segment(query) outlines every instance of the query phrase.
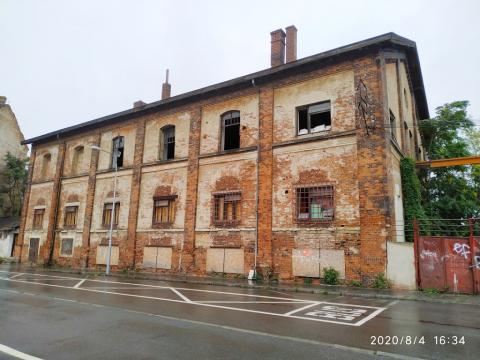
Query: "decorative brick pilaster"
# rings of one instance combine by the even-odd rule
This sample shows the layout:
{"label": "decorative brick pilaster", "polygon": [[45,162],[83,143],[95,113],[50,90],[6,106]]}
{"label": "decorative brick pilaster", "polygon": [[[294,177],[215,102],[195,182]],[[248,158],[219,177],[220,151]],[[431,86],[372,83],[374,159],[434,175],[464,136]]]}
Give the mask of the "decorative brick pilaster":
{"label": "decorative brick pilaster", "polygon": [[198,185],[199,167],[199,158],[201,127],[201,107],[191,110],[189,140],[188,163],[187,196],[186,197],[184,231],[184,240],[180,260],[180,264],[179,268],[180,272],[188,272],[192,270],[195,264],[194,258],[195,246],[195,232],[196,220],[197,198]]}
{"label": "decorative brick pilaster", "polygon": [[63,169],[65,154],[66,146],[65,142],[59,143],[57,160],[53,182],[53,186],[52,190],[48,220],[47,235],[44,247],[43,259],[45,264],[51,265],[53,257],[54,243],[57,220],[58,209],[59,199],[61,187],[61,178],[63,173]]}
{"label": "decorative brick pilaster", "polygon": [[146,119],[144,118],[138,120],[136,128],[136,134],[134,158],[133,170],[131,188],[127,235],[127,242],[126,253],[124,254],[123,265],[127,267],[135,268],[136,250],[136,236],[138,212],[139,206],[141,182],[143,155],[145,134]]}
{"label": "decorative brick pilaster", "polygon": [[18,258],[19,262],[23,261],[22,260],[25,238],[25,231],[29,201],[31,190],[31,185],[33,176],[35,160],[36,156],[36,149],[34,145],[32,145],[30,158],[29,163],[29,168],[28,172],[27,185],[25,191],[24,196],[21,213],[19,234],[16,246],[15,244],[14,256]]}
{"label": "decorative brick pilaster", "polygon": [[272,268],[272,189],[273,167],[273,152],[272,148],[273,138],[273,109],[274,95],[273,88],[264,88],[260,90],[259,97],[259,156],[258,195],[259,199],[258,206],[258,265],[261,269]]}
{"label": "decorative brick pilaster", "polygon": [[[88,268],[90,249],[90,233],[94,203],[94,199],[96,183],[96,174],[99,156],[99,151],[91,151],[91,158],[89,172],[87,192],[85,202],[85,209],[83,229],[82,238],[82,252],[81,256],[82,258],[81,263],[82,269]],[[97,133],[93,142],[93,145],[100,146],[100,141],[101,137],[100,133]]]}
{"label": "decorative brick pilaster", "polygon": [[[382,60],[371,57],[357,61],[354,66],[354,71],[357,105],[361,102],[361,97],[365,98],[362,106],[367,106],[367,116],[365,117],[358,106],[356,112],[358,171],[359,202],[360,218],[360,252],[358,261],[359,267],[355,272],[361,276],[361,280],[366,284],[370,283],[377,273],[384,273],[386,264],[386,243],[388,235],[388,228],[386,224],[390,224],[389,198],[386,149],[387,148],[384,123],[385,119],[384,98],[384,92],[382,80]],[[375,118],[375,125],[371,122]]]}

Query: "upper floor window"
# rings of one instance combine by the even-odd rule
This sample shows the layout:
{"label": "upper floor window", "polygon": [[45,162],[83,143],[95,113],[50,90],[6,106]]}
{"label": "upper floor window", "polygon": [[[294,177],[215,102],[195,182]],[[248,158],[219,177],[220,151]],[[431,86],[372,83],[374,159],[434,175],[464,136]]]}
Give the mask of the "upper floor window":
{"label": "upper floor window", "polygon": [[391,135],[394,140],[396,140],[396,134],[395,136],[396,128],[396,119],[392,111],[390,109],[389,113],[390,131]]}
{"label": "upper floor window", "polygon": [[115,208],[113,208],[113,203],[109,202],[111,203],[105,203],[104,206],[102,220],[102,225],[105,226],[111,226],[112,212],[114,209],[113,220],[113,226],[117,226],[119,221],[119,217],[120,203],[118,202],[115,203]]}
{"label": "upper floor window", "polygon": [[152,220],[153,225],[162,225],[169,224],[173,223],[174,218],[175,206],[175,201],[176,195],[171,195],[173,196],[168,196],[154,197],[153,218],[153,222]]}
{"label": "upper floor window", "polygon": [[42,161],[41,174],[41,178],[44,179],[47,177],[49,166],[50,168],[51,160],[51,155],[52,154],[48,153],[44,155]]}
{"label": "upper floor window", "polygon": [[332,220],[334,215],[333,186],[303,187],[296,189],[297,201],[297,221],[311,221]]}
{"label": "upper floor window", "polygon": [[111,167],[113,168],[117,167],[118,168],[123,166],[124,150],[124,137],[122,136],[118,136],[112,140],[113,145],[112,150],[112,156]]}
{"label": "upper floor window", "polygon": [[330,130],[331,128],[331,110],[330,101],[325,101],[327,102],[323,102],[305,106],[297,107],[297,123],[298,135],[303,135],[311,133],[315,133]]}
{"label": "upper floor window", "polygon": [[72,162],[72,173],[74,174],[78,174],[81,168],[82,162],[83,164],[84,152],[84,147],[82,146],[77,146],[76,148],[75,146]]}
{"label": "upper floor window", "polygon": [[231,150],[240,148],[240,111],[230,111],[221,115],[221,126],[222,130],[221,147],[222,150]]}
{"label": "upper floor window", "polygon": [[161,154],[160,158],[163,160],[167,160],[174,159],[175,155],[175,126],[169,125],[162,128],[161,133],[161,143],[163,143],[163,147],[161,147]]}
{"label": "upper floor window", "polygon": [[65,209],[64,226],[67,227],[75,227],[77,223],[77,220],[78,206],[66,206]]}
{"label": "upper floor window", "polygon": [[229,192],[231,193],[215,194],[214,197],[214,215],[213,217],[215,225],[226,226],[232,225],[232,226],[236,225],[240,222],[241,216],[241,192]]}
{"label": "upper floor window", "polygon": [[40,209],[34,209],[33,226],[33,228],[40,229],[43,227],[43,221],[45,210],[44,208]]}

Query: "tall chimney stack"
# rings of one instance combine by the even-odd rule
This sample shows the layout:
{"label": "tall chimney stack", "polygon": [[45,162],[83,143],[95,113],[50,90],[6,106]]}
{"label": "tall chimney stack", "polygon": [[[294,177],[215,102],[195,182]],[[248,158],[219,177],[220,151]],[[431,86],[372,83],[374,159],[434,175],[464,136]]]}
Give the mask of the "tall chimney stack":
{"label": "tall chimney stack", "polygon": [[286,27],[286,63],[294,61],[298,60],[297,59],[297,28],[293,25]]}
{"label": "tall chimney stack", "polygon": [[285,63],[285,39],[286,35],[282,28],[271,32],[271,67],[279,66]]}
{"label": "tall chimney stack", "polygon": [[171,94],[171,83],[170,85],[168,81],[169,79],[169,71],[167,68],[166,73],[166,79],[165,83],[162,84],[162,94],[161,99],[163,100],[169,98],[170,98]]}

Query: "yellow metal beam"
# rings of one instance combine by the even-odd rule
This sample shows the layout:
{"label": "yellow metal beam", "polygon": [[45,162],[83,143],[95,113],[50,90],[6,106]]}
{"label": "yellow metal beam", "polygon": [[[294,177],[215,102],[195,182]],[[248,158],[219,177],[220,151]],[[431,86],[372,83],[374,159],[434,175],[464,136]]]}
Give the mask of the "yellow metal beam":
{"label": "yellow metal beam", "polygon": [[480,156],[472,156],[468,157],[454,158],[447,159],[443,159],[427,161],[416,161],[416,167],[423,168],[431,168],[448,167],[452,166],[465,165],[480,164]]}

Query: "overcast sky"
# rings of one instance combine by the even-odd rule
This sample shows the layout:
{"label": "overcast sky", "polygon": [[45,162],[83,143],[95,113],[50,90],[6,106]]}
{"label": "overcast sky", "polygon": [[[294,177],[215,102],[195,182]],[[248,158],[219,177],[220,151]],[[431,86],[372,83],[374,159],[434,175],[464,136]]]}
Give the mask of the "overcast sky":
{"label": "overcast sky", "polygon": [[470,114],[480,124],[480,32],[479,28],[480,0],[434,1],[330,1],[259,1],[190,1],[104,0],[54,1],[0,0],[0,94],[5,96],[16,114],[25,137],[31,137],[130,108],[135,100],[150,102],[160,99],[165,70],[169,67],[172,96],[270,67],[270,31],[293,24],[298,28],[298,54],[300,58],[392,31],[417,42],[431,116],[436,107],[450,101],[465,99],[471,101]]}

